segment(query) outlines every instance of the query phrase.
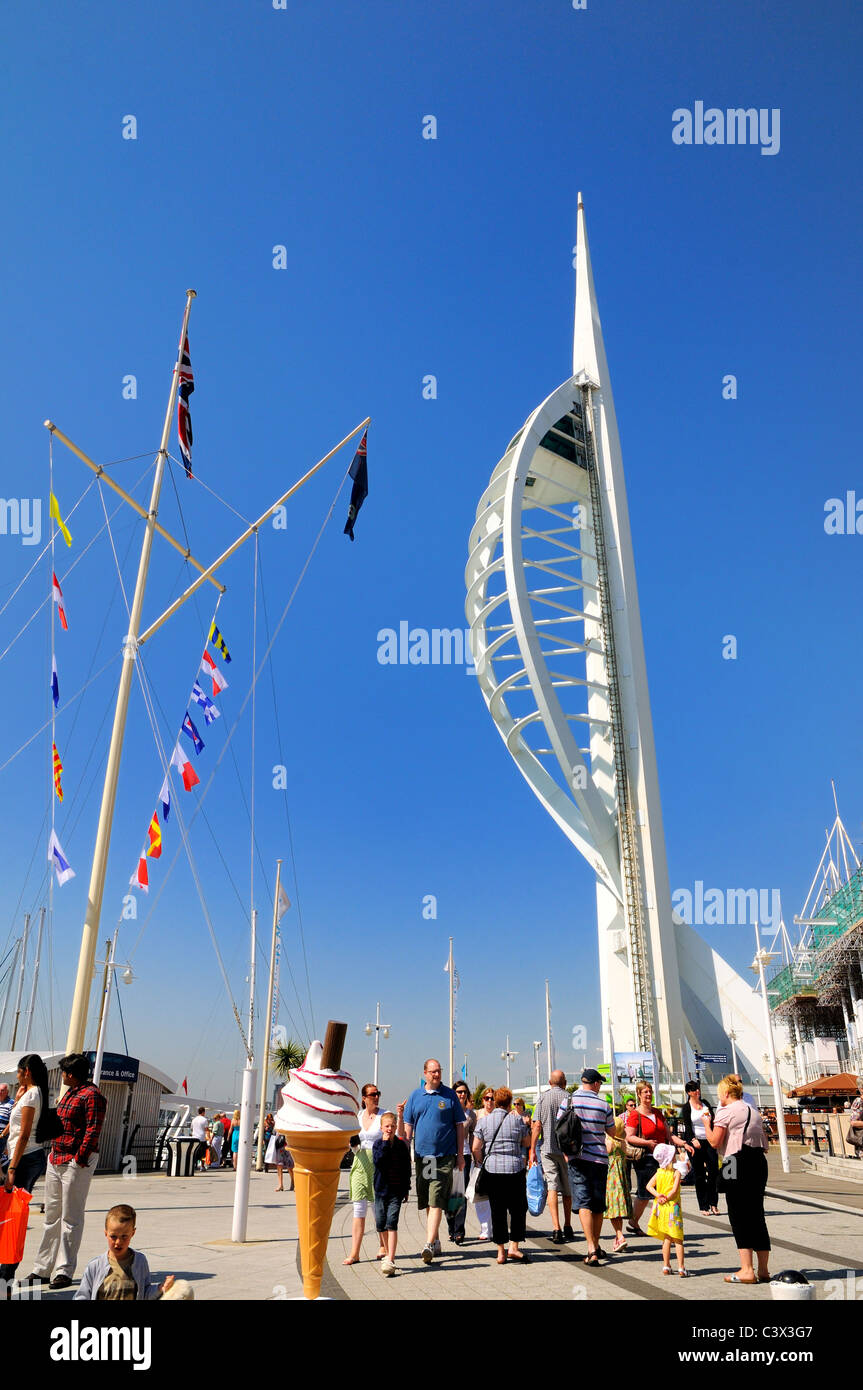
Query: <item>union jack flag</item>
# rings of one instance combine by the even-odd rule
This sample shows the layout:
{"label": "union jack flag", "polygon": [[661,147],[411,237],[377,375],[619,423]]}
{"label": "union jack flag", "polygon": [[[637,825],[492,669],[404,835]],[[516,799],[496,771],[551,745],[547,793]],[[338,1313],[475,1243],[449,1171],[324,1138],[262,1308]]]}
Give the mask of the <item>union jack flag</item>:
{"label": "union jack flag", "polygon": [[189,342],[186,336],[179,369],[178,412],[177,420],[179,445],[188,479],[192,479],[192,451],[193,435],[189,404],[189,399],[194,389],[194,381],[189,352]]}

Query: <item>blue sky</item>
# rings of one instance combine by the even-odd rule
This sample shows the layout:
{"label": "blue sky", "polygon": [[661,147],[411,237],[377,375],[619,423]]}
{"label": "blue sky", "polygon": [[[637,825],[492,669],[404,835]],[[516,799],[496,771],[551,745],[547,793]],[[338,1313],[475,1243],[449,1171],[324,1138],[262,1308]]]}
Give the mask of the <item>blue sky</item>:
{"label": "blue sky", "polygon": [[[576,191],[582,189],[626,467],[672,886],[780,887],[787,920],[800,908],[832,817],[831,776],[854,841],[863,835],[856,616],[861,537],[824,534],[824,502],[863,485],[852,405],[860,377],[859,179],[854,84],[862,27],[857,7],[605,3],[391,4],[190,1],[179,21],[167,4],[5,10],[4,197],[1,495],[48,498],[47,415],[98,462],[144,456],[115,468],[118,481],[146,501],[187,285],[198,290],[191,325],[195,473],[248,519],[369,414],[369,493],[352,546],[343,535],[344,490],[274,647],[272,670],[284,756],[280,756],[270,672],[257,687],[255,895],[266,935],[275,857],[290,859],[284,793],[272,789],[272,767],[285,760],[296,866],[287,890],[301,905],[316,1032],[333,1016],[350,1022],[347,1064],[363,1080],[372,1052],[361,1030],[379,998],[394,1034],[383,1046],[384,1099],[415,1084],[424,1055],[446,1049],[448,935],[454,935],[461,984],[456,1051],[482,1079],[498,1078],[508,1030],[520,1084],[531,1074],[531,1039],[544,1036],[543,981],[551,977],[557,1050],[574,1066],[573,1025],[600,1043],[594,897],[590,873],[534,799],[505,753],[472,680],[461,668],[381,666],[376,657],[381,627],[462,627],[467,538],[479,496],[509,438],[570,368]],[[129,1049],[210,1095],[234,1090],[242,1053],[188,866],[181,859],[150,919],[125,924],[118,949],[138,978],[122,995]],[[79,876],[56,893],[52,954],[56,1042],[63,1043],[94,835],[116,661],[56,723],[67,788],[56,829]],[[226,755],[204,805],[225,864],[200,817],[191,842],[233,990],[244,1011],[250,860],[251,722],[246,714]],[[5,815],[0,850],[0,946],[40,902],[50,747],[44,734],[1,771]],[[117,653],[125,626],[111,549],[103,534],[64,581],[71,631],[56,638],[64,699]],[[101,936],[115,924],[162,777],[138,690],[132,699]],[[346,450],[290,506],[287,530],[262,532],[258,638],[279,619],[350,458]],[[3,764],[48,716],[45,609],[0,662]],[[219,621],[232,648],[231,683],[198,769],[209,775],[250,683],[254,552],[248,546],[227,568]],[[171,737],[182,716],[213,605],[202,595],[155,638],[144,662]],[[781,109],[781,150],[673,144],[672,111],[696,103]],[[206,562],[236,535],[243,522],[180,473],[164,490],[161,520]],[[282,1022],[302,1032],[311,1014],[296,909],[284,936],[301,1003],[284,971]],[[179,557],[157,543],[144,620],[155,618],[184,583]],[[48,592],[47,560],[0,615],[3,650]],[[56,560],[63,575],[103,522],[96,488],[70,520],[75,545]],[[39,552],[0,535],[0,607]],[[90,481],[82,463],[55,446],[56,493],[69,511]],[[140,540],[137,520],[121,512],[114,538],[131,589]],[[705,933],[739,968],[753,955],[749,931],[727,927]],[[179,842],[169,825],[149,905]],[[724,374],[738,376],[738,400],[721,399]],[[721,659],[724,635],[737,635],[737,661]],[[437,919],[422,919],[425,894],[437,896]],[[421,138],[427,114],[438,118],[438,139]],[[122,139],[124,116],[136,116],[137,140]],[[422,399],[425,375],[437,377],[437,399]],[[286,246],[287,269],[272,268],[275,245]],[[137,399],[121,396],[127,374],[137,377]],[[108,1045],[123,1049],[115,1010]]]}

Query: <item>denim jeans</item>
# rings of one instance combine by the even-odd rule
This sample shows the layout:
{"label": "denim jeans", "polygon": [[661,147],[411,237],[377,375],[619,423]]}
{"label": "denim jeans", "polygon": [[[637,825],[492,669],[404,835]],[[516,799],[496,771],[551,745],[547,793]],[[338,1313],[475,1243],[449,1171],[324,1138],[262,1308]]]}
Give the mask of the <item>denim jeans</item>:
{"label": "denim jeans", "polygon": [[397,1230],[402,1200],[400,1196],[387,1195],[383,1197],[376,1195],[374,1203],[375,1208],[376,1228],[378,1233]]}

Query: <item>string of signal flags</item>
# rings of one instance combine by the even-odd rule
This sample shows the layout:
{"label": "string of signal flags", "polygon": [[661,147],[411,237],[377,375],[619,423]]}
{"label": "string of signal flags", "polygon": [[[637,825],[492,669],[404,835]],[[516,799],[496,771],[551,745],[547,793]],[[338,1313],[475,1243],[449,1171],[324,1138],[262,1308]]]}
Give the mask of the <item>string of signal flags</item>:
{"label": "string of signal flags", "polygon": [[[187,478],[192,479],[192,429],[189,399],[195,388],[187,335],[181,361],[177,408],[177,431],[180,450]],[[205,726],[209,726],[221,715],[214,699],[229,686],[226,678],[205,646],[199,669],[212,683],[212,697],[208,696],[196,678],[189,702],[201,708]],[[353,543],[357,516],[368,494],[367,451],[367,431],[365,429],[349,470],[352,486],[347,518],[343,531]],[[196,758],[206,747],[187,708],[169,765],[177,768],[187,793],[200,781],[189,758],[185,756],[181,741],[184,735],[191,741]],[[136,869],[130,880],[130,885],[147,893],[149,887],[147,858],[160,858],[162,851],[162,829],[156,807],[147,829],[147,842],[142,849]],[[47,858],[55,869],[58,886],[77,876],[62,848],[52,823]],[[52,489],[49,500],[49,513],[67,546],[72,547],[72,536],[62,516],[58,501]],[[62,805],[63,799],[63,764],[52,733],[53,791]],[[52,569],[52,599],[57,606],[60,628],[68,632],[68,621],[63,594],[56,573]],[[208,639],[227,664],[232,661],[225,640],[213,620]],[[163,823],[167,823],[170,813],[170,775],[166,773],[159,796]],[[59,706],[59,680],[56,657],[52,655],[51,692],[55,713]]]}
{"label": "string of signal flags", "polygon": [[[204,751],[205,745],[187,707],[170,760],[169,769],[165,776],[159,793],[158,804],[151,817],[147,830],[147,840],[141,850],[136,868],[129,881],[131,887],[147,893],[149,888],[148,859],[159,859],[162,853],[162,825],[168,823],[171,807],[170,767],[177,768],[185,791],[189,793],[200,780],[182,742],[184,736],[191,744],[196,758]],[[228,688],[228,680],[205,645],[188,704],[201,710],[205,726],[209,727],[222,715],[215,703],[215,698]],[[224,636],[212,621],[207,644],[213,646],[227,664],[232,660]],[[212,686],[212,696],[207,694],[198,677],[201,673]],[[159,819],[159,806],[162,813],[162,824]]]}

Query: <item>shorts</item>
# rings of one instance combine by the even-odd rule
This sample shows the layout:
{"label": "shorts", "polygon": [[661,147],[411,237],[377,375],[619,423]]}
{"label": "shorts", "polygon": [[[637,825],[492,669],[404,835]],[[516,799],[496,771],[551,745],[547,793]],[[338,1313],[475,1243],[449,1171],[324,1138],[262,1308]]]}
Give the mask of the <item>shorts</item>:
{"label": "shorts", "polygon": [[632,1170],[635,1174],[637,1182],[636,1200],[650,1201],[653,1195],[647,1191],[647,1184],[658,1170],[658,1163],[649,1155],[632,1163]]}
{"label": "shorts", "polygon": [[445,1209],[451,1192],[456,1160],[454,1155],[440,1157],[428,1156],[416,1156],[415,1162],[418,1209],[435,1208]]}
{"label": "shorts", "polygon": [[376,1229],[378,1233],[397,1230],[402,1201],[401,1197],[388,1195],[384,1197],[376,1196],[374,1201],[376,1224]]}
{"label": "shorts", "polygon": [[604,1214],[606,1205],[607,1164],[572,1158],[569,1162],[573,1209],[588,1210],[595,1215]]}
{"label": "shorts", "polygon": [[565,1197],[569,1197],[571,1193],[570,1172],[567,1158],[561,1153],[547,1153],[543,1151],[541,1155],[541,1164],[542,1172],[550,1192],[559,1192]]}

